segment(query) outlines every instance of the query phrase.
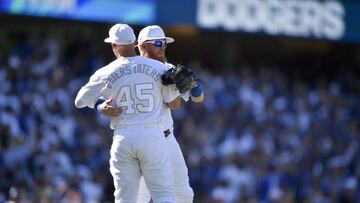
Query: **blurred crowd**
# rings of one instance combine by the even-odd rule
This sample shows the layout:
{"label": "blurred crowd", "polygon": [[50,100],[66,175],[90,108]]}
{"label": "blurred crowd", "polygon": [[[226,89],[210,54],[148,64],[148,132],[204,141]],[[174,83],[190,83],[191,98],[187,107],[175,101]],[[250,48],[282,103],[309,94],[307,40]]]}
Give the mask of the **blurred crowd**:
{"label": "blurred crowd", "polygon": [[[175,134],[183,151],[189,170],[190,181],[195,193],[195,202],[242,203],[284,203],[301,202],[305,203],[360,202],[359,180],[360,176],[360,153],[359,149],[360,133],[360,97],[359,90],[343,81],[340,70],[338,79],[309,81],[298,79],[291,79],[281,69],[272,67],[254,67],[246,63],[235,65],[229,73],[215,74],[213,70],[202,67],[201,62],[189,64],[205,82],[205,100],[203,104],[185,103],[180,109],[173,111],[175,122]],[[77,92],[95,70],[112,60],[103,56],[91,42],[79,39],[63,41],[46,37],[30,38],[25,34],[19,33],[0,40],[0,84],[0,202],[7,200],[24,203],[77,202],[92,203],[113,201],[113,185],[108,164],[112,133],[108,126],[109,119],[90,109],[74,109],[74,99]],[[359,75],[351,74],[352,79],[360,80]]]}

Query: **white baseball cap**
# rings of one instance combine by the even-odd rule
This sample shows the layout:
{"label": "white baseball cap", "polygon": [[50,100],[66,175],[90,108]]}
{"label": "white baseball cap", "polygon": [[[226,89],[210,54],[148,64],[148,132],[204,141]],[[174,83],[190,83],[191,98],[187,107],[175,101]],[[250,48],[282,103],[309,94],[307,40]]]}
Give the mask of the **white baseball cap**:
{"label": "white baseball cap", "polygon": [[109,43],[113,43],[119,45],[128,45],[134,43],[136,39],[136,37],[133,30],[129,25],[125,24],[116,24],[110,28],[109,33],[109,37],[104,40],[104,42]]}
{"label": "white baseball cap", "polygon": [[161,27],[157,25],[152,25],[146,27],[141,30],[138,36],[138,44],[135,46],[138,46],[142,44],[143,42],[151,40],[160,40],[165,39],[167,43],[171,43],[175,41],[174,39],[170,37],[166,37]]}

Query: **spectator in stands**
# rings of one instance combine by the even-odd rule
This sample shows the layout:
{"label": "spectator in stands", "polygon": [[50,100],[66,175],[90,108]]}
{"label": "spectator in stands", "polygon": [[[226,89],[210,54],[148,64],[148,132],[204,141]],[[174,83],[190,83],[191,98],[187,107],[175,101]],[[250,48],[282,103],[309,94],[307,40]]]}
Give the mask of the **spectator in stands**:
{"label": "spectator in stands", "polygon": [[[189,168],[191,184],[197,194],[194,202],[360,202],[360,190],[358,184],[360,176],[359,146],[360,123],[359,93],[355,86],[347,85],[349,81],[360,80],[357,74],[346,75],[346,82],[342,78],[342,72],[337,73],[337,78],[329,81],[318,79],[317,82],[298,79],[292,80],[279,68],[275,69],[235,63],[231,73],[214,74],[211,70],[201,69],[200,61],[198,71],[206,83],[204,105],[188,105],[174,112],[175,129]],[[76,91],[84,81],[85,70],[93,71],[92,67],[101,67],[102,56],[94,57],[85,38],[81,43],[76,39],[60,46],[60,40],[45,36],[41,38],[41,43],[23,34],[14,36],[9,44],[1,48],[0,59],[0,201],[11,200],[26,202],[65,202],[69,200],[77,202],[104,202],[112,200],[112,180],[110,175],[102,172],[108,170],[108,149],[112,140],[108,135],[105,118],[91,111],[78,112],[73,109],[71,102]],[[80,54],[69,54],[69,50],[82,50]]]}

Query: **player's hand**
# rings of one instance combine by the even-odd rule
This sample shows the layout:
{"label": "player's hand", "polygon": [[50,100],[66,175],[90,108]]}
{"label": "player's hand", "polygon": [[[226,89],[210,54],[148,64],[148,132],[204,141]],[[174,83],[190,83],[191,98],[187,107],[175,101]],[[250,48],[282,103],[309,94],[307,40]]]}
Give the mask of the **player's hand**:
{"label": "player's hand", "polygon": [[115,117],[119,116],[122,112],[122,111],[121,107],[117,107],[112,105],[112,99],[111,99],[106,100],[106,101],[99,105],[99,110],[102,115],[110,117]]}

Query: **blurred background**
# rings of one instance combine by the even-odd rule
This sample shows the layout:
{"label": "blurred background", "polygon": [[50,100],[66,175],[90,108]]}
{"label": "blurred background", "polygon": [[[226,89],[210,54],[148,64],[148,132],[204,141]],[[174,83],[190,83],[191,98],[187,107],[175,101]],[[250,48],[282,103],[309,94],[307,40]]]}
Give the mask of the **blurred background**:
{"label": "blurred background", "polygon": [[175,38],[175,42],[167,47],[167,57],[172,64],[182,63],[192,68],[205,82],[205,100],[203,104],[184,103],[180,109],[173,112],[175,123],[175,134],[180,144],[188,166],[191,186],[194,190],[196,203],[214,202],[219,203],[341,203],[360,202],[359,180],[360,176],[360,13],[360,0],[306,0],[184,0],[180,1],[146,0],[0,0],[0,202],[10,201],[22,203],[82,202],[87,203],[113,202],[113,184],[108,162],[112,133],[108,125],[109,120],[91,109],[75,109],[74,102],[76,93],[94,71],[115,59],[110,46],[102,41],[107,37],[109,28],[116,23],[127,23],[133,27],[136,34],[146,25],[157,24],[163,27],[167,36]]}

